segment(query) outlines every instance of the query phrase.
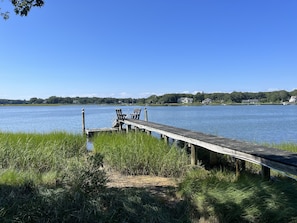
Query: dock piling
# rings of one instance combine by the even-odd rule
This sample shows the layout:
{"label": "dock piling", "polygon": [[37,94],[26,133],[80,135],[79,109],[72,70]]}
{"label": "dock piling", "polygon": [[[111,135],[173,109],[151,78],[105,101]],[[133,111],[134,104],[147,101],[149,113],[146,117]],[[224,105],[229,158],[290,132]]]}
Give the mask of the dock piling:
{"label": "dock piling", "polygon": [[197,149],[195,145],[191,144],[189,145],[191,149],[191,165],[193,166],[197,165],[198,161],[197,163]]}
{"label": "dock piling", "polygon": [[85,112],[83,108],[82,111],[82,133],[85,134]]}
{"label": "dock piling", "polygon": [[145,108],[145,112],[144,121],[148,121],[148,115],[147,108]]}

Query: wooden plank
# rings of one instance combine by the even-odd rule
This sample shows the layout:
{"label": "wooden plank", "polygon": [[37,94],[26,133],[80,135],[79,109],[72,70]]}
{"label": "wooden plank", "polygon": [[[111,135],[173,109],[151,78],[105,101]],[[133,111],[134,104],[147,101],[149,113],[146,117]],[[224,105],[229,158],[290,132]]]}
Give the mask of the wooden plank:
{"label": "wooden plank", "polygon": [[213,152],[228,155],[243,160],[253,163],[261,165],[281,171],[295,175],[297,175],[297,154],[277,149],[240,141],[202,133],[189,130],[146,121],[127,119],[122,121],[123,124],[131,125],[147,131],[154,132],[167,137],[182,141],[198,146],[205,148]]}

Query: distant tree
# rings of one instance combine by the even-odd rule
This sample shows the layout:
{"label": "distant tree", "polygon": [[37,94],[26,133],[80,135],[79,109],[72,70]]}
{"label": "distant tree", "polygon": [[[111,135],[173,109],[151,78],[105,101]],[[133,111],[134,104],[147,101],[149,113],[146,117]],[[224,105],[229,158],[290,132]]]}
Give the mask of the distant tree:
{"label": "distant tree", "polygon": [[158,100],[160,104],[167,103],[177,103],[178,99],[180,96],[179,94],[167,94],[163,95],[163,96],[158,99],[160,100]]}
{"label": "distant tree", "polygon": [[293,91],[289,93],[291,97],[292,96],[297,96],[297,89],[293,90]]}
{"label": "distant tree", "polygon": [[283,90],[281,91],[279,91],[279,96],[281,101],[285,101],[289,100],[290,96],[290,95],[287,91]]}
{"label": "distant tree", "polygon": [[282,90],[280,91],[266,92],[267,102],[278,103],[282,101],[288,101],[290,97],[290,94],[286,91]]}
{"label": "distant tree", "polygon": [[156,95],[152,95],[150,96],[146,99],[146,103],[151,104],[156,104],[158,100],[159,97]]}
{"label": "distant tree", "polygon": [[141,104],[145,104],[145,98],[139,98],[138,100],[137,98],[137,103]]}
{"label": "distant tree", "polygon": [[236,91],[232,92],[230,96],[232,101],[233,102],[237,103],[241,103],[242,100],[246,99],[245,95],[241,92],[234,92]]}
{"label": "distant tree", "polygon": [[[14,8],[14,12],[18,15],[23,16],[27,16],[30,11],[32,7],[42,7],[44,4],[45,3],[44,0],[11,0],[12,5],[13,3]],[[0,16],[4,18],[6,21],[9,17],[9,12],[1,12],[1,7],[0,9]]]}
{"label": "distant tree", "polygon": [[48,98],[47,101],[48,104],[55,104],[59,103],[59,98],[55,96],[52,96]]}
{"label": "distant tree", "polygon": [[194,94],[194,101],[197,102],[202,102],[205,98],[204,93],[202,93],[198,92],[195,96]]}
{"label": "distant tree", "polygon": [[29,101],[30,104],[41,104],[45,101],[43,99],[34,97],[35,98],[31,98]]}

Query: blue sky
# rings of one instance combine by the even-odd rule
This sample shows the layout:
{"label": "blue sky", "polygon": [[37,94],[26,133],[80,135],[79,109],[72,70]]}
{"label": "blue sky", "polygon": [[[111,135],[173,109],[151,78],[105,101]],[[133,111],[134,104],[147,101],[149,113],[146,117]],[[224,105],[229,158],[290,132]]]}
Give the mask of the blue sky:
{"label": "blue sky", "polygon": [[167,93],[195,93],[200,90],[208,93],[219,92],[246,91],[253,92],[277,90],[291,91],[297,88],[297,0],[122,0],[46,1],[45,7],[32,9],[28,17],[15,16],[9,1],[5,0],[0,5],[3,11],[11,11],[9,21],[0,20],[0,98],[13,99],[47,98],[51,96],[72,97],[78,96],[99,97],[147,97],[153,94],[161,95]]}

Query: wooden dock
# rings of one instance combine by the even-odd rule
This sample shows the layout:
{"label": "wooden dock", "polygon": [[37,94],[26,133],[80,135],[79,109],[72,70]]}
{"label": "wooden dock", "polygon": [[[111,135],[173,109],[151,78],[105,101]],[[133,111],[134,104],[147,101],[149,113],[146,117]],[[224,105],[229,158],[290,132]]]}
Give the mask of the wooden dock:
{"label": "wooden dock", "polygon": [[[132,128],[142,130],[148,133],[154,132],[161,135],[164,139],[168,140],[170,138],[188,143],[191,149],[191,164],[197,164],[197,155],[199,152],[199,148],[203,148],[212,152],[215,154],[221,154],[228,155],[238,160],[246,161],[257,164],[262,165],[262,174],[263,178],[268,179],[270,178],[270,169],[274,169],[285,173],[297,176],[297,153],[293,153],[274,148],[267,147],[259,145],[240,141],[221,137],[189,130],[156,123],[146,121],[131,119],[127,119],[118,121],[126,127],[126,131],[130,131]],[[238,165],[235,170],[239,170]]]}
{"label": "wooden dock", "polygon": [[[191,165],[197,165],[199,150],[202,149],[209,151],[210,155],[210,160],[215,160],[217,154],[228,155],[235,159],[236,170],[236,174],[239,174],[240,168],[240,163],[244,163],[245,161],[261,165],[262,169],[262,175],[264,179],[270,179],[270,168],[287,174],[296,180],[297,172],[297,153],[294,153],[278,149],[236,140],[189,130],[151,122],[148,121],[146,109],[145,111],[145,121],[137,119],[128,118],[120,112],[122,116],[117,113],[116,125],[112,128],[90,129],[85,129],[85,114],[83,108],[82,113],[82,132],[88,136],[91,136],[96,133],[120,131],[126,130],[128,133],[131,129],[144,131],[150,134],[153,132],[159,134],[168,142],[169,138],[187,143],[191,150]],[[243,168],[246,165],[242,165]]]}

